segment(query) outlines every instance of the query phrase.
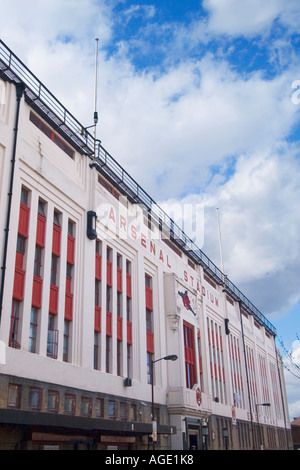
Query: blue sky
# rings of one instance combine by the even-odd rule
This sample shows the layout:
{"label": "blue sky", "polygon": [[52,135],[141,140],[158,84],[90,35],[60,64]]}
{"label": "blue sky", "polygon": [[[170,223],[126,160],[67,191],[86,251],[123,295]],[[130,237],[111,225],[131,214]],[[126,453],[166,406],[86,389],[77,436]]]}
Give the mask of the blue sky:
{"label": "blue sky", "polygon": [[[120,0],[56,0],[40,2],[33,0],[0,0],[0,37],[85,126],[92,125],[94,74],[94,39],[99,36],[99,86],[98,97],[99,115],[98,134],[104,146],[156,201],[170,207],[174,204],[201,205],[204,215],[203,251],[220,267],[216,209],[220,212],[225,272],[275,326],[287,349],[294,351],[295,361],[300,361],[300,346],[297,338],[300,334],[300,214],[298,203],[300,196],[300,38],[299,30],[300,5],[298,0],[171,0],[136,1]],[[300,415],[300,379],[287,372],[286,377],[291,418]]]}

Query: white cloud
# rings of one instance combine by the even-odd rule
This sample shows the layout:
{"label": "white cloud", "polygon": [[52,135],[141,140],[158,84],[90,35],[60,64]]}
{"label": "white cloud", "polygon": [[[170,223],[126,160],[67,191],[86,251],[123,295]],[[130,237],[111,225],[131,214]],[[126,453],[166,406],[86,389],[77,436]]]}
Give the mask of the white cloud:
{"label": "white cloud", "polygon": [[[298,61],[290,51],[282,73],[267,81],[261,73],[239,74],[219,52],[205,52],[197,58],[189,58],[187,53],[178,55],[176,64],[160,70],[147,68],[139,72],[133,65],[129,56],[130,39],[115,45],[114,55],[108,55],[104,47],[113,37],[114,18],[112,9],[115,2],[56,0],[42,2],[14,0],[7,2],[0,0],[0,10],[5,12],[0,18],[1,37],[83,125],[91,125],[93,113],[94,37],[100,37],[99,72],[99,116],[98,135],[105,147],[154,199],[206,202],[204,250],[218,264],[219,260],[215,207],[221,210],[226,272],[244,288],[257,306],[271,312],[280,311],[295,300],[298,287],[297,260],[299,253],[298,227],[299,173],[295,148],[283,143],[297,119],[299,108],[291,100],[291,85],[298,77]],[[206,0],[204,4],[210,13],[209,20],[194,21],[189,28],[173,23],[171,52],[186,50],[221,33],[250,35],[268,30],[275,17],[294,29],[294,10],[298,2],[239,0]],[[284,37],[273,46],[272,62],[283,65],[283,50],[289,43]],[[142,4],[130,13],[153,17],[154,11]],[[170,25],[163,24],[160,33],[170,32]],[[167,46],[168,33],[162,43]]]}
{"label": "white cloud", "polygon": [[269,33],[273,23],[277,18],[286,26],[296,31],[297,18],[299,18],[299,4],[297,0],[289,0],[289,2],[282,0],[226,0],[226,2],[222,0],[204,0],[203,4],[210,14],[209,30],[216,33],[237,36],[252,36],[260,34],[264,35]]}

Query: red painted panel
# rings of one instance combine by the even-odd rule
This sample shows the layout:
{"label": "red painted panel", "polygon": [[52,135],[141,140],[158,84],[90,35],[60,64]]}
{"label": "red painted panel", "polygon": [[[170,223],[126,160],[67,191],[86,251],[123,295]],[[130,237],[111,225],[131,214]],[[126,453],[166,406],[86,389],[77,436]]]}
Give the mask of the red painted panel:
{"label": "red painted panel", "polygon": [[152,289],[147,286],[146,286],[145,290],[146,294],[146,308],[152,311],[153,309],[152,293]]}
{"label": "red painted panel", "polygon": [[154,335],[152,331],[147,330],[147,352],[152,353],[153,355],[154,351]]}
{"label": "red painted panel", "polygon": [[74,264],[75,245],[75,239],[73,236],[69,235],[68,234],[67,251],[67,262],[71,264]]}
{"label": "red painted panel", "polygon": [[43,281],[42,278],[35,276],[34,276],[33,280],[32,299],[32,306],[36,307],[37,308],[41,308],[42,289],[42,285]]}
{"label": "red painted panel", "polygon": [[128,321],[127,322],[127,342],[128,344],[132,344],[132,323]]}
{"label": "red painted panel", "polygon": [[73,301],[73,294],[69,293],[66,292],[65,297],[65,319],[71,321],[72,319]]}
{"label": "red painted panel", "polygon": [[96,253],[95,264],[95,277],[97,280],[101,280],[101,274],[102,258],[100,254]]}
{"label": "red painted panel", "polygon": [[126,277],[127,279],[127,297],[131,298],[132,296],[132,290],[131,275],[129,274],[128,273]]}
{"label": "red painted panel", "polygon": [[53,233],[52,250],[53,254],[57,255],[55,256],[60,256],[60,249],[61,231],[61,227],[57,226],[58,225],[53,225]]}
{"label": "red painted panel", "polygon": [[15,270],[14,282],[13,293],[13,298],[14,298],[18,300],[23,301],[24,295],[24,287],[25,275],[25,271],[22,270],[16,267]]}
{"label": "red painted panel", "polygon": [[26,205],[24,203],[20,203],[20,209],[19,220],[18,233],[22,235],[27,238],[28,236],[29,216],[30,208]]}
{"label": "red painted panel", "polygon": [[97,306],[95,306],[95,316],[94,327],[95,331],[100,332],[101,330],[101,307]]}
{"label": "red painted panel", "polygon": [[117,319],[117,339],[121,341],[122,341],[123,337],[122,328],[122,317],[118,316]]}
{"label": "red painted panel", "polygon": [[117,268],[117,288],[118,292],[122,292],[122,269],[118,267]]}
{"label": "red painted panel", "polygon": [[36,243],[40,246],[44,247],[45,241],[45,236],[46,222],[46,218],[40,214],[38,214],[37,223],[37,224]]}
{"label": "red painted panel", "polygon": [[58,286],[51,284],[50,287],[50,293],[49,308],[49,312],[52,314],[57,314],[58,312],[58,293],[59,289]]}
{"label": "red painted panel", "polygon": [[17,252],[16,253],[16,257],[15,266],[18,268],[22,270],[23,266],[23,257],[24,257],[23,253]]}

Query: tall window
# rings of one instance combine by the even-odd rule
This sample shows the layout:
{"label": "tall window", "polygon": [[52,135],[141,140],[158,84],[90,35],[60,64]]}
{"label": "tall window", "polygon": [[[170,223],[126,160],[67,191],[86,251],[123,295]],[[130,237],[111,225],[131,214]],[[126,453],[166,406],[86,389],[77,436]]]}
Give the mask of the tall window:
{"label": "tall window", "polygon": [[21,187],[21,192],[19,213],[18,234],[16,252],[15,267],[12,308],[11,315],[11,325],[9,339],[9,346],[16,348],[20,348],[19,327],[21,320],[21,315],[22,305],[24,298],[25,274],[25,267],[26,241],[28,237],[29,219],[30,209],[29,205],[30,195],[29,191],[25,187]]}
{"label": "tall window", "polygon": [[47,346],[47,356],[53,358],[53,359],[57,359],[58,349],[58,331],[56,326],[57,322],[57,316],[52,314],[49,314],[48,321],[48,325]]}
{"label": "tall window", "polygon": [[233,400],[234,406],[240,408],[244,408],[243,386],[242,381],[242,375],[241,360],[239,339],[234,336],[231,333],[228,338],[229,350],[230,365],[231,371],[231,377],[233,393]]}
{"label": "tall window", "polygon": [[153,299],[152,282],[152,278],[146,274],[145,277],[145,288],[146,318],[146,331],[147,345],[146,343],[147,351],[147,383],[151,383],[152,379],[151,372],[151,361],[153,360],[154,350],[154,344],[153,321]]}
{"label": "tall window", "polygon": [[19,348],[20,346],[18,342],[19,321],[20,319],[20,302],[17,300],[13,299],[12,305],[11,324],[9,343],[11,347]]}
{"label": "tall window", "polygon": [[69,353],[70,335],[70,322],[66,320],[65,319],[64,326],[64,333],[63,352],[63,360],[66,362],[68,362],[69,357]]}
{"label": "tall window", "polygon": [[186,387],[192,389],[197,382],[197,377],[195,356],[195,336],[194,327],[188,323],[184,321],[183,326],[184,339],[185,357],[186,383]]}
{"label": "tall window", "polygon": [[222,403],[226,403],[227,400],[226,395],[224,364],[221,326],[217,323],[207,317],[208,335],[208,340],[211,377],[211,384],[213,396],[214,399],[218,399]]}
{"label": "tall window", "polygon": [[100,369],[100,353],[101,325],[101,308],[102,302],[101,298],[102,280],[102,246],[101,241],[97,239],[95,245],[95,301],[94,334],[94,369]]}
{"label": "tall window", "polygon": [[32,307],[31,312],[30,321],[30,325],[29,344],[29,351],[33,353],[35,353],[36,352],[37,340],[38,318],[38,309]]}
{"label": "tall window", "polygon": [[71,339],[71,330],[73,315],[73,275],[75,259],[75,223],[69,219],[68,222],[67,256],[66,275],[65,305],[64,320],[64,337],[63,356],[63,360],[67,362],[70,361]]}
{"label": "tall window", "polygon": [[132,377],[132,320],[132,298],[131,275],[131,262],[127,260],[126,263],[126,304],[127,326],[127,377]]}

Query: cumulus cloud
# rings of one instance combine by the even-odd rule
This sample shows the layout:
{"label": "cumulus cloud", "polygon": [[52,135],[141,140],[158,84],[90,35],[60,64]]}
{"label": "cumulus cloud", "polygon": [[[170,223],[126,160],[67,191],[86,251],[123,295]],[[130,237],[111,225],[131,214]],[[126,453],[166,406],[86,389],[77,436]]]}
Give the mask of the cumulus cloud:
{"label": "cumulus cloud", "polygon": [[[297,300],[299,280],[297,261],[299,257],[299,241],[298,234],[299,166],[296,146],[286,141],[298,119],[299,109],[291,100],[291,84],[298,78],[298,60],[287,36],[283,35],[267,47],[270,62],[276,71],[269,76],[263,71],[243,71],[231,60],[236,46],[225,47],[221,35],[266,36],[278,21],[288,32],[295,31],[298,1],[266,0],[205,0],[203,5],[209,13],[208,18],[197,16],[188,24],[156,22],[157,11],[149,5],[141,4],[126,10],[117,20],[112,9],[119,1],[73,0],[44,2],[13,0],[9,2],[0,0],[0,25],[2,38],[83,125],[91,125],[93,116],[94,38],[99,36],[99,117],[98,134],[104,146],[156,201],[167,202],[171,198],[180,203],[187,202],[203,204],[205,208],[204,251],[218,264],[219,257],[215,208],[220,207],[226,272],[263,312],[281,312]],[[155,53],[163,54],[162,66],[137,68],[132,59],[132,45],[142,48],[152,33],[159,42],[149,42]],[[145,27],[139,29],[138,36],[115,41],[116,25],[123,21],[136,20],[138,14]],[[207,48],[211,41],[215,47]]]}
{"label": "cumulus cloud", "polygon": [[280,21],[283,25],[291,29],[295,29],[299,11],[298,13],[299,5],[297,0],[289,0],[289,2],[282,0],[242,0],[228,0],[225,2],[222,0],[204,0],[203,4],[210,14],[209,28],[212,32],[237,36],[248,36],[252,37],[260,34],[264,36],[269,33],[273,23],[276,20]]}

